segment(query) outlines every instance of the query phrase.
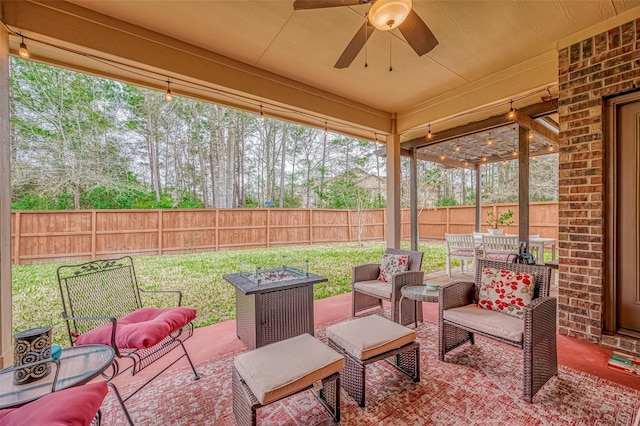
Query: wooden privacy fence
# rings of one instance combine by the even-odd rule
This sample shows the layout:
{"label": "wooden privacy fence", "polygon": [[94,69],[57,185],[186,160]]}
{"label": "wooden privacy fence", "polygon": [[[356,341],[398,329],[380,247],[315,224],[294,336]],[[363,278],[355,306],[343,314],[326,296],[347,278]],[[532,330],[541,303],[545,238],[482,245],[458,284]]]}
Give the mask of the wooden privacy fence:
{"label": "wooden privacy fence", "polygon": [[[384,240],[386,236],[386,210],[374,209],[364,211],[324,209],[187,209],[181,210],[90,210],[68,211],[13,211],[11,217],[13,264],[22,264],[106,258],[124,255],[154,255],[327,243]],[[444,239],[444,232],[465,233],[474,231],[474,206],[423,209],[419,216],[419,231],[421,239]],[[530,209],[531,232],[547,237],[557,237],[557,203],[534,203]],[[410,237],[409,210],[402,210],[402,238]],[[517,212],[517,205],[501,205],[496,208],[502,212],[509,208]],[[506,231],[517,232],[517,223]],[[484,206],[483,210],[495,209],[497,206]]]}

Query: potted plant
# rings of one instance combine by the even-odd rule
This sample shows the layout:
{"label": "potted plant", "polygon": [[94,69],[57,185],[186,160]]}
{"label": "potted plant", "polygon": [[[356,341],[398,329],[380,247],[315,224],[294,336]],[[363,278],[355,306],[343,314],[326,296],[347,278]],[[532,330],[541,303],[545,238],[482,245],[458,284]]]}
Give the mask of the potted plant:
{"label": "potted plant", "polygon": [[503,235],[503,229],[498,227],[507,227],[513,224],[514,222],[512,219],[515,213],[509,209],[506,212],[502,213],[499,212],[495,213],[492,211],[488,211],[487,214],[488,218],[486,222],[488,226],[488,230],[489,234],[494,235]]}

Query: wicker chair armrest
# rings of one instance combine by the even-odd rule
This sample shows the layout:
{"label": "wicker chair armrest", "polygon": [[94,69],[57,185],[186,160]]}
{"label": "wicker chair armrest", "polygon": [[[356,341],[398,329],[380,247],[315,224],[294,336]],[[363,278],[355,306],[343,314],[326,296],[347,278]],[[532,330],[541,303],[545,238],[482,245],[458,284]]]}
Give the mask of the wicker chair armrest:
{"label": "wicker chair armrest", "polygon": [[391,275],[390,283],[394,289],[399,289],[407,285],[422,285],[424,281],[424,272],[420,271],[405,271],[392,276]]}
{"label": "wicker chair armrest", "polygon": [[524,308],[524,322],[525,334],[529,334],[534,342],[538,340],[547,338],[549,333],[555,336],[556,330],[556,317],[557,301],[555,297],[540,297],[535,299],[528,305]]}
{"label": "wicker chair armrest", "polygon": [[178,301],[177,305],[175,306],[181,306],[182,298],[182,292],[178,290],[147,290],[140,288],[138,288],[139,291],[144,294],[172,294],[177,295]]}
{"label": "wicker chair armrest", "polygon": [[439,310],[444,310],[468,305],[474,303],[475,291],[475,287],[474,282],[468,282],[463,281],[459,282],[454,282],[439,286]]}
{"label": "wicker chair armrest", "polygon": [[352,272],[352,283],[363,281],[374,280],[378,278],[380,271],[380,264],[361,264],[353,267]]}
{"label": "wicker chair armrest", "polygon": [[413,286],[419,285],[423,285],[424,281],[424,272],[420,271],[407,271],[392,276],[389,282],[392,287],[392,297],[396,300],[400,300],[401,296],[401,291],[402,287],[410,285]]}

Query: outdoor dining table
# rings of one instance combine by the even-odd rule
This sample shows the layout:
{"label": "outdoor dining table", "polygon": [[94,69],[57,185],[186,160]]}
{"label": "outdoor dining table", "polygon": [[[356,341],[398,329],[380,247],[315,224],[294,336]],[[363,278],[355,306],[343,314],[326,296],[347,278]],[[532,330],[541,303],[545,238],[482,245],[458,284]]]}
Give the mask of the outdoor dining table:
{"label": "outdoor dining table", "polygon": [[[541,265],[545,265],[544,258],[544,250],[548,245],[551,249],[551,259],[553,262],[556,258],[556,248],[557,240],[554,238],[537,237],[531,236],[529,238],[529,244],[530,252],[534,247],[536,250],[536,263]],[[492,235],[490,234],[486,234],[474,233],[474,239],[480,249],[482,241],[482,235]]]}

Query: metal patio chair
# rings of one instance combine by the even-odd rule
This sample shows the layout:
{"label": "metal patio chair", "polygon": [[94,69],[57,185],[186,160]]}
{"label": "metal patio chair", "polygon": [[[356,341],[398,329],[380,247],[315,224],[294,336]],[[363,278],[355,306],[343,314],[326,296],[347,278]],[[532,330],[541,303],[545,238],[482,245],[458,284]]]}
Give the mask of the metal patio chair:
{"label": "metal patio chair", "polygon": [[[193,325],[190,319],[186,324],[177,326],[175,330],[155,330],[146,337],[148,321],[124,320],[144,312],[149,312],[151,308],[143,308],[141,294],[154,293],[162,297],[173,297],[177,307],[182,303],[182,292],[173,290],[159,291],[144,290],[138,286],[132,258],[128,256],[117,259],[99,260],[71,265],[64,265],[58,268],[57,275],[63,306],[62,317],[66,320],[71,346],[82,344],[78,340],[98,331],[107,336],[104,342],[85,342],[112,345],[116,355],[113,365],[113,372],[107,379],[121,405],[130,424],[134,425],[124,403],[150,382],[185,356],[193,372],[195,380],[200,379],[183,343],[193,334]],[[124,398],[120,394],[111,379],[129,370],[134,375],[179,347],[183,353],[163,369]],[[158,343],[135,346],[127,342],[123,345],[120,334],[127,326],[146,341]],[[122,369],[117,361],[122,358],[130,360],[131,364]],[[167,313],[177,310],[182,314],[187,308],[174,308],[161,311]]]}

